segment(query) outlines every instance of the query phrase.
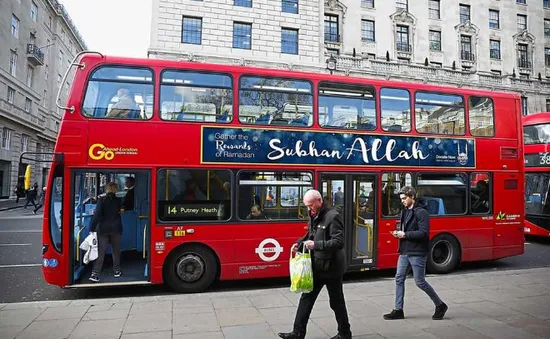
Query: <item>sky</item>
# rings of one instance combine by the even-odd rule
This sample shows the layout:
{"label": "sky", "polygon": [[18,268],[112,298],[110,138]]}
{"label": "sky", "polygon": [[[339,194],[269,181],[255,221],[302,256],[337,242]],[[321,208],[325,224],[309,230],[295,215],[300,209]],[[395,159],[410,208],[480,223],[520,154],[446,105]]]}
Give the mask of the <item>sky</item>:
{"label": "sky", "polygon": [[84,40],[90,50],[98,51],[107,55],[146,58],[150,40],[152,0],[58,0],[59,3],[63,4]]}

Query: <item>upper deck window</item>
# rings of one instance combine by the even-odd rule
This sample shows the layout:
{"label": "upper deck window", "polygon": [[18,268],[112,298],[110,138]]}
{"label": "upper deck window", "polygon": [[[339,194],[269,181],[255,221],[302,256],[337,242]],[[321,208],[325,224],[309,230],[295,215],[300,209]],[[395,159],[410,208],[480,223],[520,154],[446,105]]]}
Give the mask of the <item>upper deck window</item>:
{"label": "upper deck window", "polygon": [[100,118],[123,119],[148,119],[152,117],[154,97],[153,74],[151,70],[142,68],[119,67],[115,66],[109,66],[100,68],[93,72],[89,80],[82,109],[82,114],[87,117]]}
{"label": "upper deck window", "polygon": [[541,144],[545,144],[550,143],[550,124],[536,124],[538,125],[524,126],[524,145]]}
{"label": "upper deck window", "polygon": [[460,95],[430,93],[422,92],[417,92],[415,99],[415,106],[416,128],[419,133],[465,135],[465,117],[464,100]]}
{"label": "upper deck window", "polygon": [[411,112],[410,95],[408,91],[403,89],[382,88],[380,92],[381,106],[381,123],[383,131],[398,132],[410,132],[411,128]]}
{"label": "upper deck window", "polygon": [[232,121],[233,115],[233,107],[232,78],[228,75],[203,73],[184,71],[164,71],[161,77],[161,87],[160,104],[161,118],[164,120],[221,123],[227,123]]}
{"label": "upper deck window", "polygon": [[494,126],[494,108],[493,99],[486,97],[469,97],[469,117],[470,133],[474,136],[482,136],[491,137],[495,135]]}
{"label": "upper deck window", "polygon": [[329,83],[321,83],[319,90],[319,122],[322,127],[331,127],[348,129],[369,130],[374,130],[376,126],[375,91],[374,87],[355,84]]}
{"label": "upper deck window", "polygon": [[307,127],[312,126],[313,121],[312,117],[313,107],[312,87],[311,82],[291,79],[271,78],[267,78],[248,76],[244,76],[240,78],[239,111],[239,119],[241,123],[250,124],[278,125],[289,126],[302,126]]}

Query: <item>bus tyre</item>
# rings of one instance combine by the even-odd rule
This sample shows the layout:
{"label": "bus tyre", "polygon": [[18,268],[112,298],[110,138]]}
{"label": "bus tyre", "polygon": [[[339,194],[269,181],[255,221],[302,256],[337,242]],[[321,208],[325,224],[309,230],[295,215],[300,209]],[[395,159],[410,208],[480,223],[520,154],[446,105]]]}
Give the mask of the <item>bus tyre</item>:
{"label": "bus tyre", "polygon": [[440,234],[432,239],[430,242],[430,247],[428,255],[427,269],[431,273],[443,274],[448,273],[455,269],[458,265],[460,260],[460,246],[456,238],[448,234]]}
{"label": "bus tyre", "polygon": [[212,251],[203,246],[193,244],[181,247],[175,250],[169,256],[165,262],[163,269],[164,273],[164,281],[170,288],[179,293],[193,293],[205,291],[215,280],[218,272],[218,267],[216,259]]}

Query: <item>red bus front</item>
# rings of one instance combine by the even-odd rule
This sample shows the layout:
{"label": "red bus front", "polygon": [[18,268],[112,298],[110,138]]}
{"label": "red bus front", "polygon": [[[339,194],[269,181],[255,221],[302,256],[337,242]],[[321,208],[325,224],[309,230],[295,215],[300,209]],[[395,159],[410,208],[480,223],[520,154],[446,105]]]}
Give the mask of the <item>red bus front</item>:
{"label": "red bus front", "polygon": [[550,198],[548,195],[550,187],[550,113],[536,113],[523,117],[523,132],[525,148],[525,176],[526,180],[525,185],[525,197],[526,219],[524,231],[528,235],[550,237]]}

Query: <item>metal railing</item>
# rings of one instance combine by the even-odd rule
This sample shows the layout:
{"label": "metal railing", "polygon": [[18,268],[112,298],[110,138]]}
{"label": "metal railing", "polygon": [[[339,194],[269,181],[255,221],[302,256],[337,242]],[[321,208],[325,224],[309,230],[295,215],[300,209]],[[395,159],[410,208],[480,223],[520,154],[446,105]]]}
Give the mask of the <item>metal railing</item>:
{"label": "metal railing", "polygon": [[397,41],[396,46],[397,51],[402,52],[412,52],[412,46],[409,44],[405,42],[398,42]]}
{"label": "metal railing", "polygon": [[44,63],[44,54],[41,49],[37,46],[33,44],[27,44],[27,55],[29,55],[33,57],[42,64]]}
{"label": "metal railing", "polygon": [[465,50],[461,51],[461,60],[466,61],[470,61],[474,62],[475,60],[475,54],[474,54],[469,51],[463,51]]}

